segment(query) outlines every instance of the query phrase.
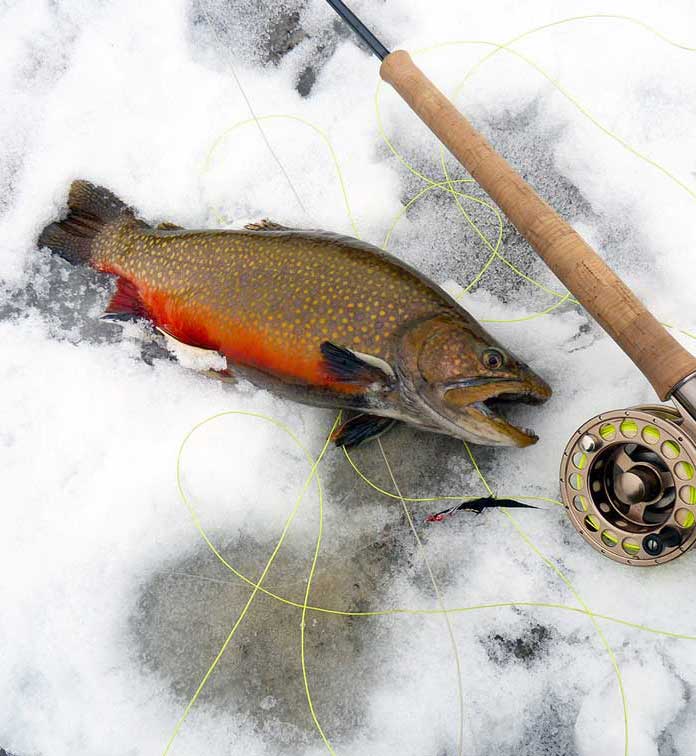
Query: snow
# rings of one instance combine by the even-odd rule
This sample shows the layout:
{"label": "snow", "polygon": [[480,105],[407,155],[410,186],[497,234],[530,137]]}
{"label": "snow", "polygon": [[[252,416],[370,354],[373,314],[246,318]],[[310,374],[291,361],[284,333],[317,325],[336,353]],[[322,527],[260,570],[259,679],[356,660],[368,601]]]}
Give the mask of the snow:
{"label": "snow", "polygon": [[[22,0],[0,4],[0,189],[0,422],[2,615],[0,631],[0,747],[17,756],[163,754],[177,723],[253,590],[213,554],[202,533],[225,561],[257,582],[304,487],[334,419],[333,413],[285,402],[246,384],[225,385],[183,367],[141,326],[120,327],[98,320],[113,285],[95,272],[73,268],[34,247],[39,230],[62,211],[69,181],[79,176],[106,185],[151,221],[169,220],[190,228],[237,224],[266,217],[287,224],[355,233],[326,135],[336,154],[355,225],[364,239],[381,245],[402,205],[425,187],[383,146],[373,105],[379,65],[344,32],[324,2],[193,1]],[[612,263],[661,320],[693,331],[691,295],[695,258],[696,126],[693,56],[626,18],[586,18],[539,30],[512,45],[574,98],[575,105],[522,58],[502,49],[460,82],[492,46],[559,19],[597,12],[585,0],[484,3],[355,0],[352,6],[389,46],[418,50],[453,41],[476,41],[424,51],[415,58],[542,194]],[[687,756],[693,752],[696,669],[691,642],[561,609],[587,604],[594,612],[677,633],[694,634],[696,609],[688,599],[693,555],[654,569],[626,569],[586,547],[558,506],[512,513],[528,541],[502,513],[464,514],[440,524],[424,525],[425,515],[446,505],[410,503],[428,562],[448,608],[490,607],[449,613],[461,668],[464,754],[624,754],[624,717],[617,675],[597,626],[616,659],[625,691],[630,755]],[[348,617],[310,610],[306,617],[305,667],[315,715],[336,754],[456,754],[459,728],[458,675],[446,623],[438,612]],[[259,593],[171,745],[170,754],[320,754],[328,751],[309,713],[301,661],[301,609]],[[576,308],[564,305],[547,316],[486,327],[553,384],[554,396],[544,407],[518,408],[515,417],[538,431],[541,441],[530,449],[473,449],[486,481],[501,495],[557,498],[557,466],[566,440],[583,421],[603,410],[655,401],[647,382],[609,339]],[[362,612],[392,609],[437,610],[438,604],[425,564],[398,500],[383,496],[359,479],[341,452],[330,447],[319,468],[323,494],[323,536],[309,603],[316,607]],[[556,299],[495,261],[471,292],[462,291],[490,255],[442,190],[429,191],[395,227],[388,249],[443,283],[481,320],[518,320],[552,305]],[[383,438],[384,450],[405,497],[484,494],[461,443],[401,427]],[[315,480],[308,487],[263,587],[302,605],[318,532],[320,498]],[[384,129],[405,159],[435,181],[443,180],[437,143],[393,93],[383,86],[379,102]],[[679,44],[694,45],[694,4],[615,1],[602,13],[633,16]],[[563,289],[506,223],[502,250],[511,262],[545,286]],[[353,453],[355,463],[379,488],[393,489],[380,452],[374,443]],[[265,130],[304,207],[300,206],[253,121],[233,74],[237,74]],[[495,241],[498,223],[488,210],[465,206]],[[597,127],[575,104],[627,145],[667,169],[669,176]],[[196,520],[178,494],[178,454],[183,488]],[[464,174],[448,157],[452,176]]]}

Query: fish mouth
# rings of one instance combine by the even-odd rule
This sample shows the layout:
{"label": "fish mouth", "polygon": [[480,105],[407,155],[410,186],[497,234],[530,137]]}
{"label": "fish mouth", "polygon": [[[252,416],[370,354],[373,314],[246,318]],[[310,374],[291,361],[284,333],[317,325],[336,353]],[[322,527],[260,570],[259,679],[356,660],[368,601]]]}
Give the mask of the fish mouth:
{"label": "fish mouth", "polygon": [[498,446],[527,447],[537,442],[538,436],[532,429],[516,425],[505,417],[503,407],[513,404],[539,405],[550,397],[551,391],[547,384],[540,379],[533,383],[511,379],[474,379],[446,388],[442,396],[442,405],[447,419],[458,427],[462,437],[475,443]]}
{"label": "fish mouth", "polygon": [[[524,447],[532,445],[538,441],[538,436],[533,429],[516,425],[502,415],[500,404],[508,400],[497,398],[475,403],[469,406],[469,412],[479,416],[480,425],[491,426],[497,436],[507,437],[510,446]],[[520,396],[519,401],[523,401]]]}

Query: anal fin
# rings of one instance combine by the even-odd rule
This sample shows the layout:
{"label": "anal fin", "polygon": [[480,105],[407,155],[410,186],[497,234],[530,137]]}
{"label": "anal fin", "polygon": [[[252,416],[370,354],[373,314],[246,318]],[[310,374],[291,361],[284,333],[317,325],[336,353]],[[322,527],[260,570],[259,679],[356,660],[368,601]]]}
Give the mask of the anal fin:
{"label": "anal fin", "polygon": [[120,276],[117,280],[117,286],[116,291],[111,298],[101,319],[114,320],[125,320],[145,318],[149,318],[149,314],[145,305],[141,298],[136,286],[129,280]]}
{"label": "anal fin", "polygon": [[391,429],[397,421],[391,418],[361,413],[347,420],[332,434],[332,439],[337,446],[349,449],[365,442],[376,438]]}
{"label": "anal fin", "polygon": [[237,379],[232,371],[226,367],[222,369],[211,369],[204,371],[207,376],[232,385],[238,383]]}

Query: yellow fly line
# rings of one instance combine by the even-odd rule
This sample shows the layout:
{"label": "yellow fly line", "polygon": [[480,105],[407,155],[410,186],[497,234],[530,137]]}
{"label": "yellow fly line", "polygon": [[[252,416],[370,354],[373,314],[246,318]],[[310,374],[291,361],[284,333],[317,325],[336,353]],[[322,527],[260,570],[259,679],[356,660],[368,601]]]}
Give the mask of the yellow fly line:
{"label": "yellow fly line", "polygon": [[[187,435],[182,443],[177,460],[177,484],[183,499],[186,500],[182,487],[180,474],[181,450],[192,434],[209,421],[231,415],[247,415],[268,421],[288,434],[304,453],[311,465],[310,471],[303,484],[299,494],[282,530],[280,537],[246,603],[213,661],[204,675],[176,725],[164,750],[164,756],[169,753],[175,739],[207,682],[244,619],[271,567],[285,539],[311,481],[316,477],[320,506],[323,499],[323,493],[317,469],[330,443],[331,435],[340,421],[341,413],[339,412],[320,452],[315,462],[289,428],[273,418],[258,413],[230,411],[217,414],[197,424]],[[307,696],[313,720],[329,751],[334,753],[314,713],[305,672],[304,653],[304,632],[302,633],[302,662]],[[195,510],[189,509],[201,533],[202,533]],[[317,555],[321,539],[321,527],[317,543]],[[307,606],[303,610],[303,630],[304,628],[304,615]],[[316,558],[312,566],[313,575]],[[210,543],[206,537],[206,542]]]}
{"label": "yellow fly line", "polygon": [[[394,488],[393,492],[380,487],[368,478],[345,449],[345,458],[360,479],[379,495],[400,501],[422,555],[438,601],[438,608],[429,609],[392,607],[361,612],[310,605],[311,587],[318,563],[323,533],[323,491],[318,468],[327,450],[330,434],[315,460],[290,427],[272,417],[259,413],[230,410],[213,415],[197,423],[182,440],[176,459],[177,490],[199,534],[212,553],[236,578],[251,588],[250,596],[215,658],[206,672],[176,725],[163,752],[166,756],[205,685],[229,645],[258,593],[300,610],[300,652],[305,693],[313,722],[329,753],[336,753],[320,723],[310,691],[305,648],[306,620],[309,612],[340,617],[372,617],[390,615],[444,615],[451,639],[457,674],[459,705],[458,753],[463,751],[463,699],[460,662],[449,616],[462,613],[511,607],[547,609],[583,614],[590,620],[614,670],[621,699],[624,727],[624,756],[628,756],[628,703],[617,659],[599,624],[600,619],[640,631],[682,640],[696,640],[696,636],[653,627],[592,611],[562,570],[536,546],[533,540],[507,509],[502,509],[514,530],[535,555],[564,583],[579,606],[529,601],[504,601],[458,607],[445,607],[443,595],[435,579],[407,504],[478,498],[473,495],[436,495],[414,499],[402,495],[383,447],[377,443]],[[310,469],[274,549],[257,581],[243,574],[227,561],[206,533],[194,506],[184,489],[181,478],[182,454],[192,435],[211,422],[233,415],[244,415],[271,423],[284,432],[303,453]],[[375,108],[378,130],[386,146],[403,166],[425,184],[397,213],[388,228],[383,245],[386,250],[397,225],[414,205],[432,191],[444,191],[451,196],[459,213],[490,253],[474,278],[463,286],[460,297],[469,292],[498,261],[517,275],[555,299],[547,308],[522,317],[507,319],[490,319],[482,321],[508,324],[524,322],[549,314],[566,303],[577,304],[568,292],[559,292],[519,270],[501,251],[504,224],[500,210],[489,202],[461,190],[462,185],[474,183],[471,178],[451,178],[447,169],[444,148],[440,147],[439,163],[444,178],[435,180],[418,170],[407,161],[387,136],[380,112],[380,81],[375,92]],[[696,200],[696,189],[685,183],[656,161],[634,148],[604,125],[585,107],[532,59],[511,47],[515,43],[533,35],[567,24],[603,21],[629,23],[650,33],[671,46],[692,53],[696,48],[677,43],[637,18],[614,14],[593,14],[563,19],[531,29],[503,43],[475,40],[446,42],[421,50],[420,54],[463,45],[481,45],[491,48],[468,72],[454,92],[455,97],[478,69],[499,52],[505,51],[535,70],[560,92],[579,113],[634,156],[650,165]],[[318,497],[318,520],[317,533],[303,602],[292,601],[265,588],[263,582],[282,545],[312,479],[316,482]],[[337,155],[327,134],[314,124],[296,115],[272,114],[240,121],[221,133],[212,144],[202,167],[203,174],[209,170],[220,147],[237,130],[260,121],[295,121],[313,130],[325,145],[334,167],[348,218],[354,234],[360,238]],[[497,222],[497,239],[491,240],[465,209],[467,201],[493,213]],[[493,491],[480,469],[471,449],[465,444],[467,454],[484,488],[491,496]],[[513,494],[511,498],[541,501],[562,507],[562,502],[548,497]],[[676,329],[692,338],[696,337],[691,331]],[[340,412],[333,425],[332,431],[339,422]]]}

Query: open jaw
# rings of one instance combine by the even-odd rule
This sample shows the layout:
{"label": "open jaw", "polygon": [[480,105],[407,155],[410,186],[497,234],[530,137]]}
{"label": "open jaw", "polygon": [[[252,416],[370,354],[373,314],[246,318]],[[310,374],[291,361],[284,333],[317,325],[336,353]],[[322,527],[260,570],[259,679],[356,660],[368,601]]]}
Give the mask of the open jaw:
{"label": "open jaw", "polygon": [[514,381],[497,381],[475,386],[452,388],[444,394],[443,400],[449,417],[472,442],[489,445],[525,447],[533,444],[539,439],[532,429],[518,426],[507,419],[501,412],[501,405],[514,403],[539,404],[548,398],[549,393],[542,387],[538,390],[522,382]]}
{"label": "open jaw", "polygon": [[521,396],[514,399],[506,399],[498,397],[475,403],[469,406],[471,410],[479,413],[501,433],[510,439],[510,445],[523,447],[536,443],[538,437],[533,429],[515,425],[501,414],[500,405],[508,401],[519,401],[528,404],[532,403]]}

